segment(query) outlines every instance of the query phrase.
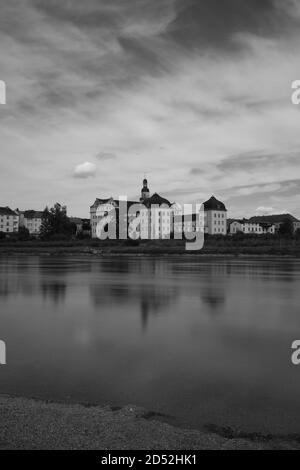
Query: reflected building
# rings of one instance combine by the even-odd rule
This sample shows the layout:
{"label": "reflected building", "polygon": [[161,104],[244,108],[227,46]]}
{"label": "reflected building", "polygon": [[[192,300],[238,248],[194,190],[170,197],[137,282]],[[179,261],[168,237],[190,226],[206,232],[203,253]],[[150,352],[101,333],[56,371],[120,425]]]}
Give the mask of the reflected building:
{"label": "reflected building", "polygon": [[[98,308],[112,306],[122,305],[126,305],[128,309],[134,309],[137,305],[140,310],[143,329],[147,327],[148,321],[150,316],[155,316],[166,311],[170,304],[175,302],[180,292],[180,285],[169,281],[173,276],[171,268],[171,263],[164,259],[146,258],[124,258],[119,259],[115,258],[105,259],[98,263],[93,265],[93,280],[90,286],[90,294],[95,306]],[[113,273],[112,277],[108,276]]]}
{"label": "reflected building", "polygon": [[51,299],[55,304],[60,302],[64,302],[66,294],[67,286],[65,282],[59,282],[45,281],[40,283],[40,291],[42,294],[44,300]]}

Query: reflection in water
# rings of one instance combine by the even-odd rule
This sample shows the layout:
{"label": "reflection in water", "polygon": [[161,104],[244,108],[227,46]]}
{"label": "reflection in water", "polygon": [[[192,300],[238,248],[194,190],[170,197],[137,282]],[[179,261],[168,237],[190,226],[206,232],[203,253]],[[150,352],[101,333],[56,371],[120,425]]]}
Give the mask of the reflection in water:
{"label": "reflection in water", "polygon": [[206,422],[244,427],[257,431],[299,432],[298,415],[300,411],[300,375],[298,369],[290,365],[290,343],[300,335],[299,292],[300,262],[292,259],[210,259],[191,255],[176,257],[107,257],[99,258],[36,256],[0,257],[0,330],[10,349],[10,368],[0,368],[1,392],[40,396],[45,398],[117,404],[133,403],[177,416],[187,424],[200,425]]}
{"label": "reflection in water", "polygon": [[80,263],[73,264],[72,261],[66,259],[62,261],[53,257],[46,256],[34,257],[24,257],[1,258],[0,267],[0,297],[6,297],[19,295],[30,296],[40,295],[45,301],[49,299],[55,303],[59,301],[62,302],[66,296],[67,283],[65,279],[71,275],[87,273],[91,271],[91,263],[84,260]]}
{"label": "reflection in water", "polygon": [[231,275],[231,268],[228,264],[220,265],[212,263],[205,266],[205,279],[200,285],[199,291],[201,300],[205,304],[208,309],[208,312],[214,314],[221,313],[226,299],[226,295],[225,282],[226,278]]}
{"label": "reflection in water", "polygon": [[151,288],[147,287],[142,289],[140,293],[141,318],[143,330],[146,331],[148,320],[151,315],[157,315],[162,312],[164,312],[164,310],[171,302],[175,302],[176,298],[176,292],[172,289],[165,289],[167,290],[153,288],[152,284]]}
{"label": "reflection in water", "polygon": [[[161,278],[172,274],[172,266],[161,259],[146,258],[148,259],[139,258],[137,263],[135,259],[125,257],[120,259],[114,258],[97,264],[93,264],[93,282],[90,287],[90,293],[95,305],[100,308],[105,305],[124,304],[124,300],[130,304],[140,305],[141,319],[143,330],[146,330],[149,316],[153,315],[157,315],[165,311],[166,307],[176,300],[178,289],[171,285],[164,283],[160,284]],[[103,274],[109,275],[103,278]]]}
{"label": "reflection in water", "polygon": [[48,298],[50,298],[54,303],[63,302],[65,298],[66,292],[66,283],[62,282],[53,282],[45,281],[40,283],[40,290],[43,296],[44,301]]}
{"label": "reflection in water", "polygon": [[205,289],[202,289],[202,301],[209,306],[211,311],[215,313],[221,312],[222,311],[222,307],[225,301],[225,292],[224,290],[223,293],[218,292],[217,294],[214,288],[209,287]]}

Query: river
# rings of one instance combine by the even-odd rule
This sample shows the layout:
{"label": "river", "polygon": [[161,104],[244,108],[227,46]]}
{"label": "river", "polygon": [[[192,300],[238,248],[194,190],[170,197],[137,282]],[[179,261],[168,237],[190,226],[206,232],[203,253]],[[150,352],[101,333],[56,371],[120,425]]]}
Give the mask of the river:
{"label": "river", "polygon": [[300,432],[300,368],[291,364],[291,343],[300,337],[300,260],[280,258],[210,258],[186,255],[155,257],[115,256],[109,257],[1,256],[0,261],[0,339],[5,341],[7,350],[7,365],[0,367],[0,393],[63,401],[105,404],[120,406],[132,403],[172,417],[184,426],[201,427],[209,423],[219,426],[227,425],[243,431],[282,433]]}

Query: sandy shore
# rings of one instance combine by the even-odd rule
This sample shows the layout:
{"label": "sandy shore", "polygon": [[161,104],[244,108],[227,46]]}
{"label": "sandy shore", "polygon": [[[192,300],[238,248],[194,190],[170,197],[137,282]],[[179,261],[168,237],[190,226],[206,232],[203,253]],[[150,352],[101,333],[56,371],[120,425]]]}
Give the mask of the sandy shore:
{"label": "sandy shore", "polygon": [[0,396],[0,449],[64,449],[135,450],[139,449],[170,450],[210,449],[291,449],[300,448],[300,441],[295,437],[262,437],[238,438],[233,436],[225,437],[215,432],[205,432],[178,428],[164,422],[163,418],[141,408],[130,406],[119,408],[52,403],[35,400],[5,396]]}

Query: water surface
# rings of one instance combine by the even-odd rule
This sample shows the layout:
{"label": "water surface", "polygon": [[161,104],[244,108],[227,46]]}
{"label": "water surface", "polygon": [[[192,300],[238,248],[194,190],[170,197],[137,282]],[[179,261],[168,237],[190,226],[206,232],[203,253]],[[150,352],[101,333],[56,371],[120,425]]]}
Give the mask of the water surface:
{"label": "water surface", "polygon": [[242,259],[200,258],[190,255],[177,257],[109,257],[105,258],[36,256],[0,257],[0,339],[6,340],[8,365],[0,367],[0,392],[63,401],[85,402],[123,406],[131,403],[173,416],[185,425],[200,427],[207,423],[232,426],[241,430],[283,433],[300,432],[300,368],[291,364],[291,343],[300,336],[300,261],[290,259]]}

